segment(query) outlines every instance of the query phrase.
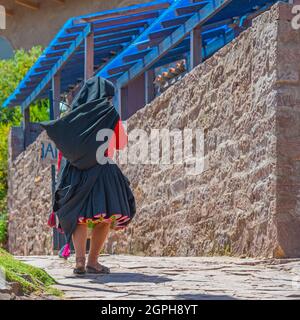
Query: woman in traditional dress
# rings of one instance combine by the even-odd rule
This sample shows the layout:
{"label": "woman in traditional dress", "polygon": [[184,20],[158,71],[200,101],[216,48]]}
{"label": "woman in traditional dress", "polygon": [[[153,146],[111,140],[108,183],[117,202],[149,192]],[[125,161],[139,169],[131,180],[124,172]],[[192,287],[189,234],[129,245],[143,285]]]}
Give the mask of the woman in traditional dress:
{"label": "woman in traditional dress", "polygon": [[[128,141],[118,113],[111,102],[115,92],[113,84],[109,81],[101,77],[96,76],[86,81],[71,105],[71,111],[57,120],[41,123],[42,127],[46,130],[48,135],[55,143],[59,151],[59,169],[53,203],[53,209],[48,222],[50,226],[59,228],[66,236],[66,244],[60,252],[60,257],[67,258],[70,254],[70,243],[72,239],[75,249],[76,265],[73,271],[75,274],[94,273],[109,273],[110,269],[98,262],[98,256],[111,229],[116,230],[124,229],[131,221],[136,212],[134,196],[130,188],[130,183],[127,177],[123,175],[119,167],[111,160],[115,149],[123,149]],[[88,224],[93,226],[87,263],[86,262],[86,245],[88,234]],[[99,132],[104,129],[107,139],[102,141],[99,137]]]}

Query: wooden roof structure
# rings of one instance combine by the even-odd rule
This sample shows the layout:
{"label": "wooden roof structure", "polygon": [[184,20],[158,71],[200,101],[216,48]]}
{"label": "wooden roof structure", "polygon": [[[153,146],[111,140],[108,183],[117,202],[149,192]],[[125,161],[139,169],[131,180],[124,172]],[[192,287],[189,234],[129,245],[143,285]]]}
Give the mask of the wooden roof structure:
{"label": "wooden roof structure", "polygon": [[[61,93],[66,93],[79,82],[87,79],[95,74],[102,76],[110,80],[115,84],[118,91],[117,104],[120,111],[129,108],[136,110],[149,102],[154,98],[153,93],[154,68],[188,56],[191,68],[205,60],[237,36],[239,32],[248,26],[254,16],[267,9],[278,0],[163,0],[85,15],[69,19],[61,29],[9,98],[4,103],[5,107],[22,106],[23,113],[36,99],[49,97],[49,90],[53,91],[54,103],[58,100]],[[145,88],[134,99],[130,99],[130,87]],[[32,10],[39,9],[26,0],[15,0],[21,5],[31,6]]]}

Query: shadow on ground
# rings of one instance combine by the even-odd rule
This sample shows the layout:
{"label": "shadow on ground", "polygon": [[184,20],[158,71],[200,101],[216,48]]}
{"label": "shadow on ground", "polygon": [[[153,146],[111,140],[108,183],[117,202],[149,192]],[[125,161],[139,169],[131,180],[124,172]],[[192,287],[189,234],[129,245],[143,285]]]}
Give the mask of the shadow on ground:
{"label": "shadow on ground", "polygon": [[107,274],[96,275],[90,274],[86,274],[82,276],[70,276],[65,278],[70,279],[91,279],[90,283],[104,283],[115,282],[124,283],[134,282],[157,283],[161,283],[169,281],[172,281],[172,279],[162,276],[152,275],[148,275],[141,273],[123,273],[113,272],[115,273]]}
{"label": "shadow on ground", "polygon": [[[123,294],[131,294],[123,284],[145,283],[145,291],[149,291],[149,288],[147,288],[147,283],[159,284],[174,281],[168,277],[153,275],[148,275],[140,273],[113,273],[111,274],[107,274],[97,275],[87,274],[80,276],[69,276],[65,278],[70,279],[83,279],[85,282],[81,284],[80,283],[74,284],[68,284],[58,283],[58,285],[62,285],[65,288],[74,288],[80,291],[91,290],[97,292],[102,292]],[[236,300],[234,297],[226,295],[212,295],[200,293],[198,294],[191,294],[189,293],[176,295],[174,291],[174,300]],[[120,288],[117,290],[102,287],[98,288],[94,284],[107,284],[110,283],[120,283]],[[145,295],[142,290],[133,294],[139,296],[144,297]],[[148,299],[153,299],[150,295]],[[148,297],[149,293],[146,294]]]}
{"label": "shadow on ground", "polygon": [[174,299],[179,300],[237,300],[237,299],[231,296],[225,295],[217,295],[199,294],[182,294],[174,296]]}

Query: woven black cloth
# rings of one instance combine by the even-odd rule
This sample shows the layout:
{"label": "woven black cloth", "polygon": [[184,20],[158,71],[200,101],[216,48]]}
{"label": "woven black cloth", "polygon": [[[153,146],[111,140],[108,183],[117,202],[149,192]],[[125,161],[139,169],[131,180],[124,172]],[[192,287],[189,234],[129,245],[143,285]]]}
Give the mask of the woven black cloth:
{"label": "woven black cloth", "polygon": [[46,122],[40,122],[41,126],[46,130],[49,137],[55,143],[57,148],[62,152],[63,156],[69,160],[72,165],[82,170],[91,168],[98,163],[96,157],[96,152],[100,145],[106,142],[101,142],[97,141],[96,136],[100,129],[109,129],[113,130],[119,120],[119,115],[109,98],[114,95],[114,88],[111,82],[101,77],[95,76],[87,81],[83,86],[75,98],[71,106],[71,111],[64,116],[58,119]]}
{"label": "woven black cloth", "polygon": [[134,216],[136,211],[135,199],[130,187],[130,182],[117,165],[111,161],[104,164],[99,164],[96,159],[96,152],[101,144],[96,138],[97,132],[101,129],[114,129],[120,117],[108,98],[114,96],[114,88],[112,83],[101,77],[93,77],[86,82],[75,98],[71,106],[71,112],[57,120],[40,123],[63,155],[57,179],[53,203],[53,209],[59,220],[59,225],[66,235],[67,243],[70,243],[72,234],[76,227],[79,219],[95,218],[102,214],[105,219],[114,216],[116,220],[114,225],[118,228],[127,226]]}

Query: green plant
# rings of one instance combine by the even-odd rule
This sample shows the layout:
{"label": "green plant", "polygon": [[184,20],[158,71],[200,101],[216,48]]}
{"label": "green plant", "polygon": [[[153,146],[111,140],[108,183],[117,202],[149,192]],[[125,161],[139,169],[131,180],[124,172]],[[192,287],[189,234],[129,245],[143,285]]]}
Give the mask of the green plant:
{"label": "green plant", "polygon": [[39,294],[46,293],[58,296],[62,296],[62,292],[52,287],[56,282],[48,273],[43,270],[24,263],[16,259],[11,255],[4,250],[0,248],[0,267],[4,270],[7,282],[18,282],[21,286],[23,292],[28,294],[33,293]]}
{"label": "green plant", "polygon": [[7,139],[9,128],[9,126],[5,124],[0,124],[0,246],[6,242],[7,230],[7,170],[8,172],[7,163],[8,152],[7,143]]}
{"label": "green plant", "polygon": [[5,243],[7,235],[7,219],[5,215],[2,215],[0,218],[0,247],[2,243]]}
{"label": "green plant", "polygon": [[[21,116],[20,108],[4,108],[3,103],[13,92],[24,77],[30,68],[41,54],[42,52],[42,46],[37,46],[28,51],[22,50],[24,49],[15,51],[14,57],[12,59],[4,60],[0,60],[0,123],[3,123],[16,125],[20,124]],[[32,108],[38,108],[36,104]]]}
{"label": "green plant", "polygon": [[[0,245],[4,243],[6,238],[7,214],[7,179],[8,167],[7,163],[8,157],[8,134],[11,126],[20,125],[22,115],[19,107],[11,108],[4,108],[3,103],[12,93],[30,68],[42,52],[42,48],[37,46],[28,51],[22,50],[17,50],[13,58],[8,60],[0,60]],[[48,119],[48,113],[49,105],[48,100],[42,100],[30,106],[30,121],[34,122],[46,120]]]}

